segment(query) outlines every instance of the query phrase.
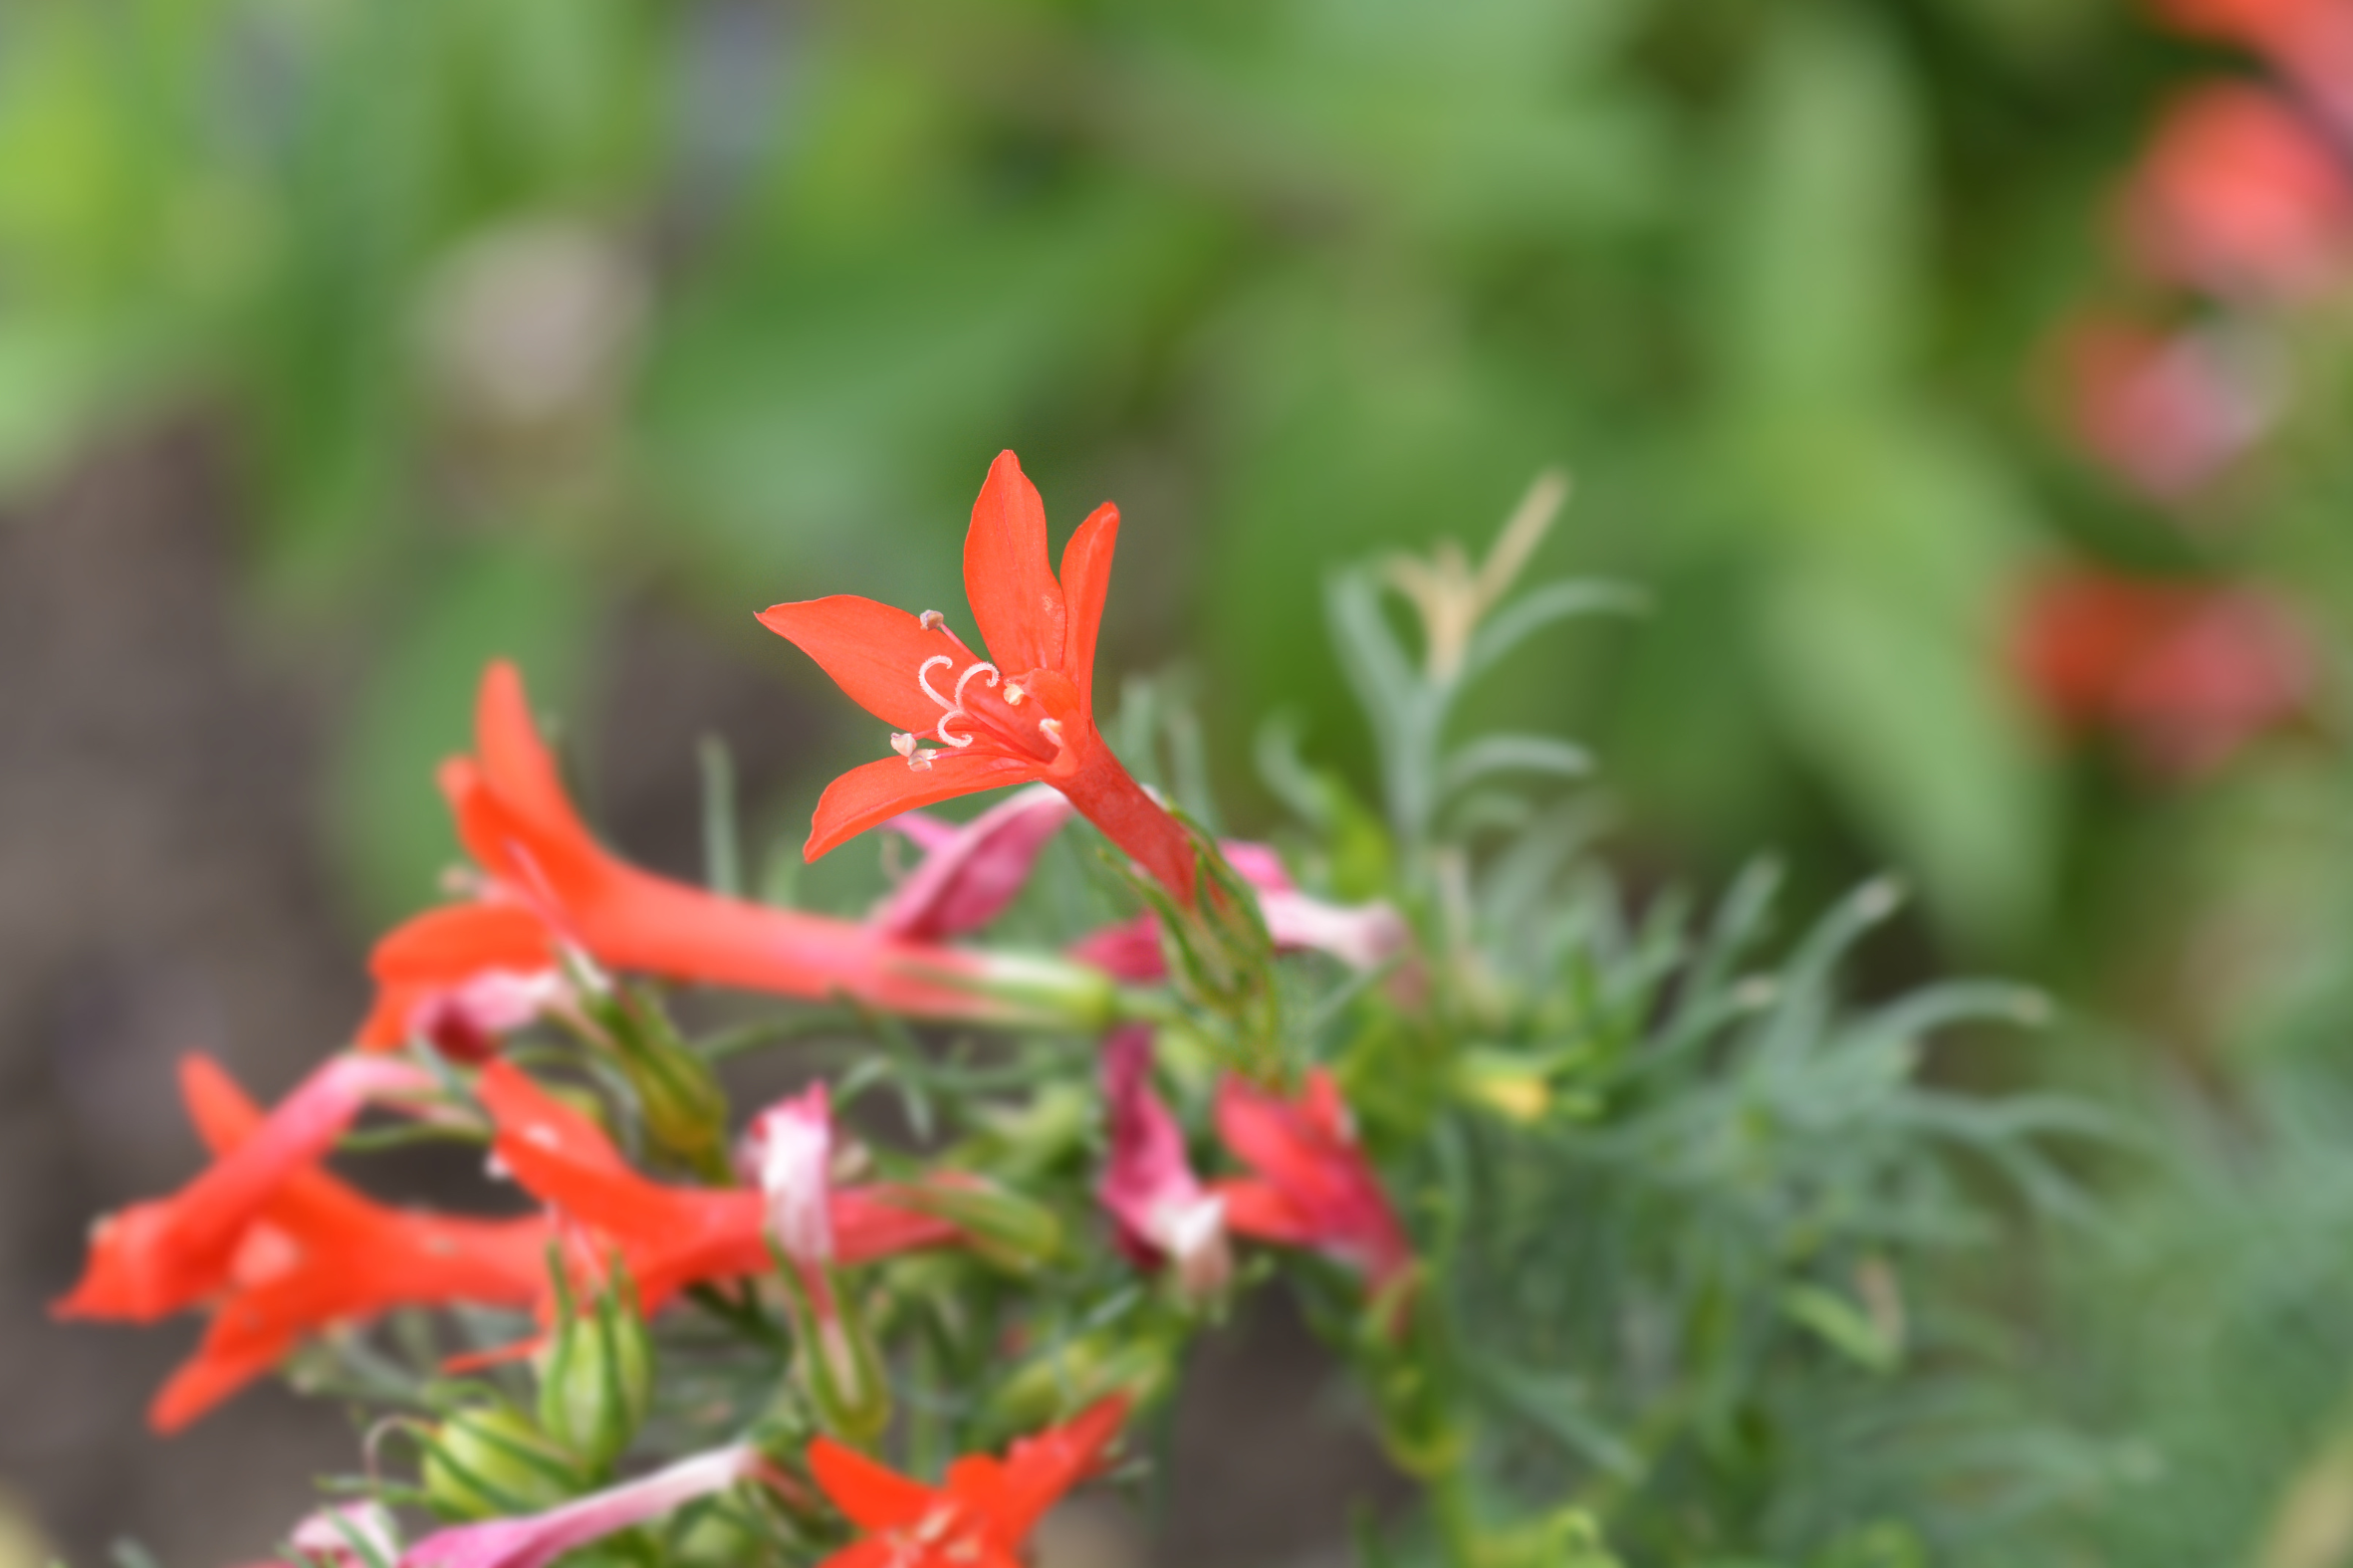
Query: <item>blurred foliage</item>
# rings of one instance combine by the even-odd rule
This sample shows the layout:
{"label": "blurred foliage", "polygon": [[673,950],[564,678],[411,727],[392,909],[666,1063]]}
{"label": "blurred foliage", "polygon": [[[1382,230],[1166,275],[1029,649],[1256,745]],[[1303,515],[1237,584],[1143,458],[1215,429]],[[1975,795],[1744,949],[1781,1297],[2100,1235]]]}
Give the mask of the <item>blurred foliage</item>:
{"label": "blurred foliage", "polygon": [[2051,766],[1997,659],[2003,583],[2045,527],[2013,367],[2081,264],[2089,198],[2137,107],[2138,37],[2089,3],[1646,0],[1198,4],[516,0],[370,5],[349,0],[35,0],[0,17],[0,477],[22,489],[111,429],[193,399],[233,440],[252,490],[252,577],[265,601],[323,617],[361,663],[336,813],[368,908],[413,903],[438,855],[429,807],[406,786],[459,733],[439,672],[503,644],[580,676],[611,595],[650,581],[721,620],[823,584],[949,594],[955,529],[988,452],[1016,445],[1065,517],[1109,492],[1132,514],[1113,657],[1159,656],[1198,631],[1218,740],[1273,706],[1294,708],[1318,743],[1359,746],[1299,595],[1341,555],[1486,523],[1540,465],[1569,463],[1581,492],[1558,555],[1646,584],[1664,613],[1571,670],[1549,661],[1492,692],[1490,707],[1596,735],[1645,842],[1721,865],[1774,839],[1818,888],[1885,861],[1920,881],[1948,931],[2014,950],[2050,906],[2056,803]]}

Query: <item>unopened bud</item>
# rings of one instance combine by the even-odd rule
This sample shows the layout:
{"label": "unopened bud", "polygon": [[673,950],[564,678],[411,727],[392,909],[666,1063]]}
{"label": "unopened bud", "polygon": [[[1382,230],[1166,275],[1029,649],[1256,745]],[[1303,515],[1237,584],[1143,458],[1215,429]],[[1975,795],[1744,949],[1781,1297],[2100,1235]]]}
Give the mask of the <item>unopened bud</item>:
{"label": "unopened bud", "polygon": [[446,1518],[472,1520],[539,1511],[568,1499],[579,1490],[583,1480],[568,1454],[541,1434],[523,1415],[501,1404],[464,1409],[440,1423],[426,1442],[422,1469],[427,1504]]}
{"label": "unopened bud", "polygon": [[1017,1368],[992,1397],[988,1410],[993,1425],[1011,1433],[1034,1431],[1110,1394],[1124,1394],[1134,1409],[1156,1402],[1170,1388],[1175,1370],[1175,1346],[1162,1334],[1130,1332],[1103,1331],[1066,1341]]}
{"label": "unopened bud", "polygon": [[662,1012],[639,997],[617,992],[598,1016],[639,1105],[648,1138],[658,1150],[708,1181],[731,1181],[727,1148],[728,1105],[724,1093],[708,1063],[684,1042]]}
{"label": "unopened bud", "polygon": [[999,952],[981,956],[978,980],[967,982],[982,994],[1009,1005],[1017,1016],[1048,1027],[1065,1027],[1076,1032],[1097,1033],[1113,1021],[1117,1006],[1117,986],[1105,973],[1090,965],[1040,956]]}
{"label": "unopened bud", "polygon": [[570,1450],[591,1472],[603,1473],[621,1454],[644,1418],[652,1392],[652,1348],[639,1314],[635,1292],[625,1274],[619,1274],[583,1310],[575,1311],[566,1291],[559,1287],[558,1317],[550,1343],[538,1358],[540,1429]]}
{"label": "unopened bud", "polygon": [[821,1428],[854,1447],[869,1448],[888,1428],[892,1408],[889,1388],[875,1344],[859,1315],[844,1312],[834,1277],[828,1268],[784,1259],[782,1271],[799,1347],[795,1371]]}
{"label": "unopened bud", "polygon": [[972,1251],[996,1267],[1015,1273],[1030,1273],[1059,1254],[1062,1246],[1062,1226],[1053,1211],[980,1178],[963,1177],[955,1179],[936,1178],[887,1190],[887,1201],[894,1206],[930,1216],[958,1227]]}

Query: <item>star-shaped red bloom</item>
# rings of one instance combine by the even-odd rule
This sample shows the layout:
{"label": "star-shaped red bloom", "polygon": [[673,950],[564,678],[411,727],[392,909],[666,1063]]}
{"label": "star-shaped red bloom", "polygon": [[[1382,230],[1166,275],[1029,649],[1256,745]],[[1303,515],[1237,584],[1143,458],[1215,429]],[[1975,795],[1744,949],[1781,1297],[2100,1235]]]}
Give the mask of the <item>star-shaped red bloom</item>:
{"label": "star-shaped red bloom", "polygon": [[759,619],[813,657],[854,701],[893,727],[895,756],[862,766],[836,779],[820,800],[805,854],[811,859],[908,810],[978,790],[1038,781],[1052,784],[1180,900],[1192,901],[1195,851],[1183,829],[1127,773],[1097,734],[1091,702],[1091,671],[1119,519],[1108,503],[1086,518],[1066,545],[1059,576],[1049,563],[1047,522],[1042,502],[1010,450],[996,458],[973,513],[964,553],[965,588],[988,655],[970,649],[934,610],[918,616],[862,597],[843,595],[772,606]]}
{"label": "star-shaped red bloom", "polygon": [[1114,1395],[1097,1402],[1067,1423],[1014,1443],[1003,1459],[985,1456],[962,1457],[950,1465],[944,1487],[927,1487],[824,1437],[813,1442],[807,1454],[812,1473],[837,1508],[868,1535],[827,1559],[820,1568],[1021,1568],[1021,1549],[1032,1529],[1060,1496],[1097,1468],[1103,1451],[1117,1435],[1128,1413],[1125,1397]]}
{"label": "star-shaped red bloom", "polygon": [[310,1333],[404,1306],[531,1304],[541,1288],[551,1232],[544,1220],[476,1220],[390,1209],[368,1201],[317,1168],[317,1163],[358,1109],[359,1095],[409,1071],[400,1064],[340,1059],[266,1117],[210,1059],[192,1055],[182,1065],[182,1085],[193,1120],[217,1163],[174,1198],[139,1207],[100,1233],[85,1281],[58,1309],[61,1316],[146,1319],[206,1296],[217,1302],[201,1345],[161,1389],[148,1414],[157,1431],[176,1432],[276,1364]]}

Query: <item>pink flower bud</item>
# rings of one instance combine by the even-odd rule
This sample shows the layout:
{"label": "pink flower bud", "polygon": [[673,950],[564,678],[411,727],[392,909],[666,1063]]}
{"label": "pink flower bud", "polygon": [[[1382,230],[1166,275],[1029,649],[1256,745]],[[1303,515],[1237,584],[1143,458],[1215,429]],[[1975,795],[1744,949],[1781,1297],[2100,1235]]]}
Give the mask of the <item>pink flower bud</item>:
{"label": "pink flower bud", "polygon": [[939,941],[975,930],[993,920],[1021,892],[1047,843],[1075,812],[1069,801],[1051,785],[1037,784],[1020,790],[967,823],[955,827],[919,812],[907,812],[886,825],[904,833],[926,852],[924,860],[880,907],[870,924],[891,936],[914,941]]}

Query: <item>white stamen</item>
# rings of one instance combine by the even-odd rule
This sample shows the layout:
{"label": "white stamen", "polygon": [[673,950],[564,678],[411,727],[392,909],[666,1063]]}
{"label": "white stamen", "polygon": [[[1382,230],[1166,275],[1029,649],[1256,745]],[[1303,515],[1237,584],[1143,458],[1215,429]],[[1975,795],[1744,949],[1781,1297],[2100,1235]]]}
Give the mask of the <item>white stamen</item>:
{"label": "white stamen", "polygon": [[917,738],[914,734],[893,732],[891,736],[891,746],[896,753],[903,758],[912,759],[916,748]]}
{"label": "white stamen", "polygon": [[966,686],[976,674],[986,671],[988,675],[988,683],[992,688],[999,684],[999,673],[995,667],[985,661],[980,661],[967,668],[960,676],[954,689],[954,703],[959,712],[963,712],[963,699]]}
{"label": "white stamen", "polygon": [[917,679],[920,689],[936,703],[946,710],[955,710],[956,704],[936,691],[930,684],[929,670],[938,665],[953,666],[955,661],[952,655],[940,654],[928,658],[919,666]]}
{"label": "white stamen", "polygon": [[1054,718],[1047,718],[1039,722],[1040,731],[1056,744],[1059,749],[1067,745],[1062,734],[1062,727],[1059,721]]}
{"label": "white stamen", "polygon": [[1018,683],[1007,683],[1005,690],[1005,697],[1009,706],[1018,706],[1026,699],[1025,689]]}

